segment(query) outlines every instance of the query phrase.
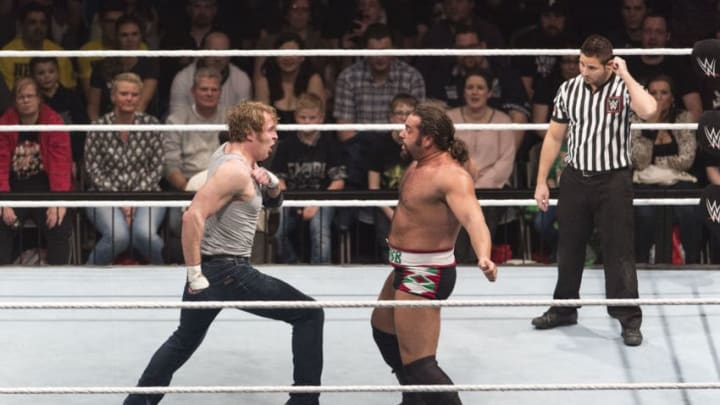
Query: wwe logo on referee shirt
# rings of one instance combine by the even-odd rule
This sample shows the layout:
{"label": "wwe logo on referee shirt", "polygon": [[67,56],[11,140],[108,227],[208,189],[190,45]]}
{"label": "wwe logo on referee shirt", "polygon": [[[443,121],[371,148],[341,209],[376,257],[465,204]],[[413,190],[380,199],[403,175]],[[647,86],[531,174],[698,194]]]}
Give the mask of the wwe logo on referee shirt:
{"label": "wwe logo on referee shirt", "polygon": [[704,127],[705,136],[708,141],[709,146],[715,149],[720,149],[720,128],[712,128]]}
{"label": "wwe logo on referee shirt", "polygon": [[622,112],[623,108],[623,103],[621,98],[617,96],[609,96],[606,100],[606,107],[607,113],[612,114],[618,114]]}
{"label": "wwe logo on referee shirt", "polygon": [[701,60],[699,57],[695,59],[702,70],[706,76],[713,78],[720,77],[715,71],[716,67],[716,59],[709,59],[705,58]]}
{"label": "wwe logo on referee shirt", "polygon": [[718,204],[718,202],[707,199],[706,202],[706,208],[712,222],[720,224],[720,204]]}

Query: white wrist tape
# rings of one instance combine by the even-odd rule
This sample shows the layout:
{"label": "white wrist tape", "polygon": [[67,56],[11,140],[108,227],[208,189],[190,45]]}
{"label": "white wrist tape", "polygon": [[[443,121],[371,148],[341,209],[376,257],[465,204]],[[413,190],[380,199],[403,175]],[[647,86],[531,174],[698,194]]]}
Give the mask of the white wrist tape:
{"label": "white wrist tape", "polygon": [[269,181],[266,187],[269,189],[274,189],[278,187],[280,183],[280,181],[278,177],[274,174],[268,170],[265,170],[268,175],[269,179]]}
{"label": "white wrist tape", "polygon": [[189,285],[192,290],[202,290],[209,287],[209,282],[205,276],[202,273],[201,265],[195,265],[193,266],[187,266],[187,277]]}

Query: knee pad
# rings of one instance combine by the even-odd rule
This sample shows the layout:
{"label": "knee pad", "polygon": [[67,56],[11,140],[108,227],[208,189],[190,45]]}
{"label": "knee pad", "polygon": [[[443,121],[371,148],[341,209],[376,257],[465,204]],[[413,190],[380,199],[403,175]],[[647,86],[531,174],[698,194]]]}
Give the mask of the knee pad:
{"label": "knee pad", "polygon": [[[373,327],[373,337],[385,362],[389,365],[395,374],[397,379],[400,384],[404,385],[408,384],[404,371],[400,354],[398,342],[396,335],[390,334]],[[425,405],[421,401],[417,393],[405,393],[402,393],[402,401],[401,405]]]}
{"label": "knee pad", "polygon": [[[429,356],[413,362],[404,366],[404,371],[408,385],[453,385],[452,381],[438,365],[435,356]],[[457,392],[439,392],[437,393],[420,393],[420,396],[427,405],[462,405]]]}
{"label": "knee pad", "polygon": [[[394,372],[401,371],[403,370],[402,360],[400,354],[398,341],[396,335],[390,334],[373,327],[373,337],[378,348],[386,364],[389,365]],[[399,382],[402,384],[405,382],[401,381]]]}

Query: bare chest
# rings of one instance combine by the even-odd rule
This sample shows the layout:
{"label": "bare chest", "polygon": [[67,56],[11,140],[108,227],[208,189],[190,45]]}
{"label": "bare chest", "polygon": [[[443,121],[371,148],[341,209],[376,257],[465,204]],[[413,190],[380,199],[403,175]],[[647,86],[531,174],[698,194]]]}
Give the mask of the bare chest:
{"label": "bare chest", "polygon": [[444,205],[441,192],[438,190],[433,173],[425,169],[418,170],[417,168],[410,168],[406,174],[400,187],[399,205],[403,206],[409,209],[430,209],[439,205]]}

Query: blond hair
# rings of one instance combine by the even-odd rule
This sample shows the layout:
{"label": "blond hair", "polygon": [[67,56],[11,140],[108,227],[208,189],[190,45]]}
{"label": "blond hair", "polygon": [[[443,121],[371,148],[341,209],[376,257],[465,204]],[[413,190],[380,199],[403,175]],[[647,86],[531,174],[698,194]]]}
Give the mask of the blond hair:
{"label": "blond hair", "polygon": [[316,109],[320,111],[323,116],[325,111],[324,103],[321,97],[314,93],[309,92],[307,93],[303,93],[298,97],[296,105],[296,111],[307,109],[309,110]]}
{"label": "blond hair", "polygon": [[252,101],[244,101],[228,109],[227,120],[229,130],[228,141],[237,141],[242,142],[246,140],[249,132],[253,131],[257,133],[261,133],[265,124],[265,113],[269,114],[274,121],[278,121],[277,113],[275,108],[260,102]]}
{"label": "blond hair", "polygon": [[39,87],[37,83],[33,78],[29,77],[21,77],[16,79],[12,90],[12,94],[13,102],[17,99],[18,94],[24,89],[29,86],[33,86],[38,96],[42,100],[39,93]]}
{"label": "blond hair", "polygon": [[127,82],[132,83],[137,85],[140,92],[142,91],[143,87],[143,82],[139,75],[131,72],[126,72],[115,75],[112,81],[111,93],[115,93],[117,91],[117,87],[119,82]]}
{"label": "blond hair", "polygon": [[193,83],[192,88],[196,89],[201,79],[208,78],[217,80],[222,88],[222,75],[215,68],[207,67],[201,67],[196,70],[193,79]]}

